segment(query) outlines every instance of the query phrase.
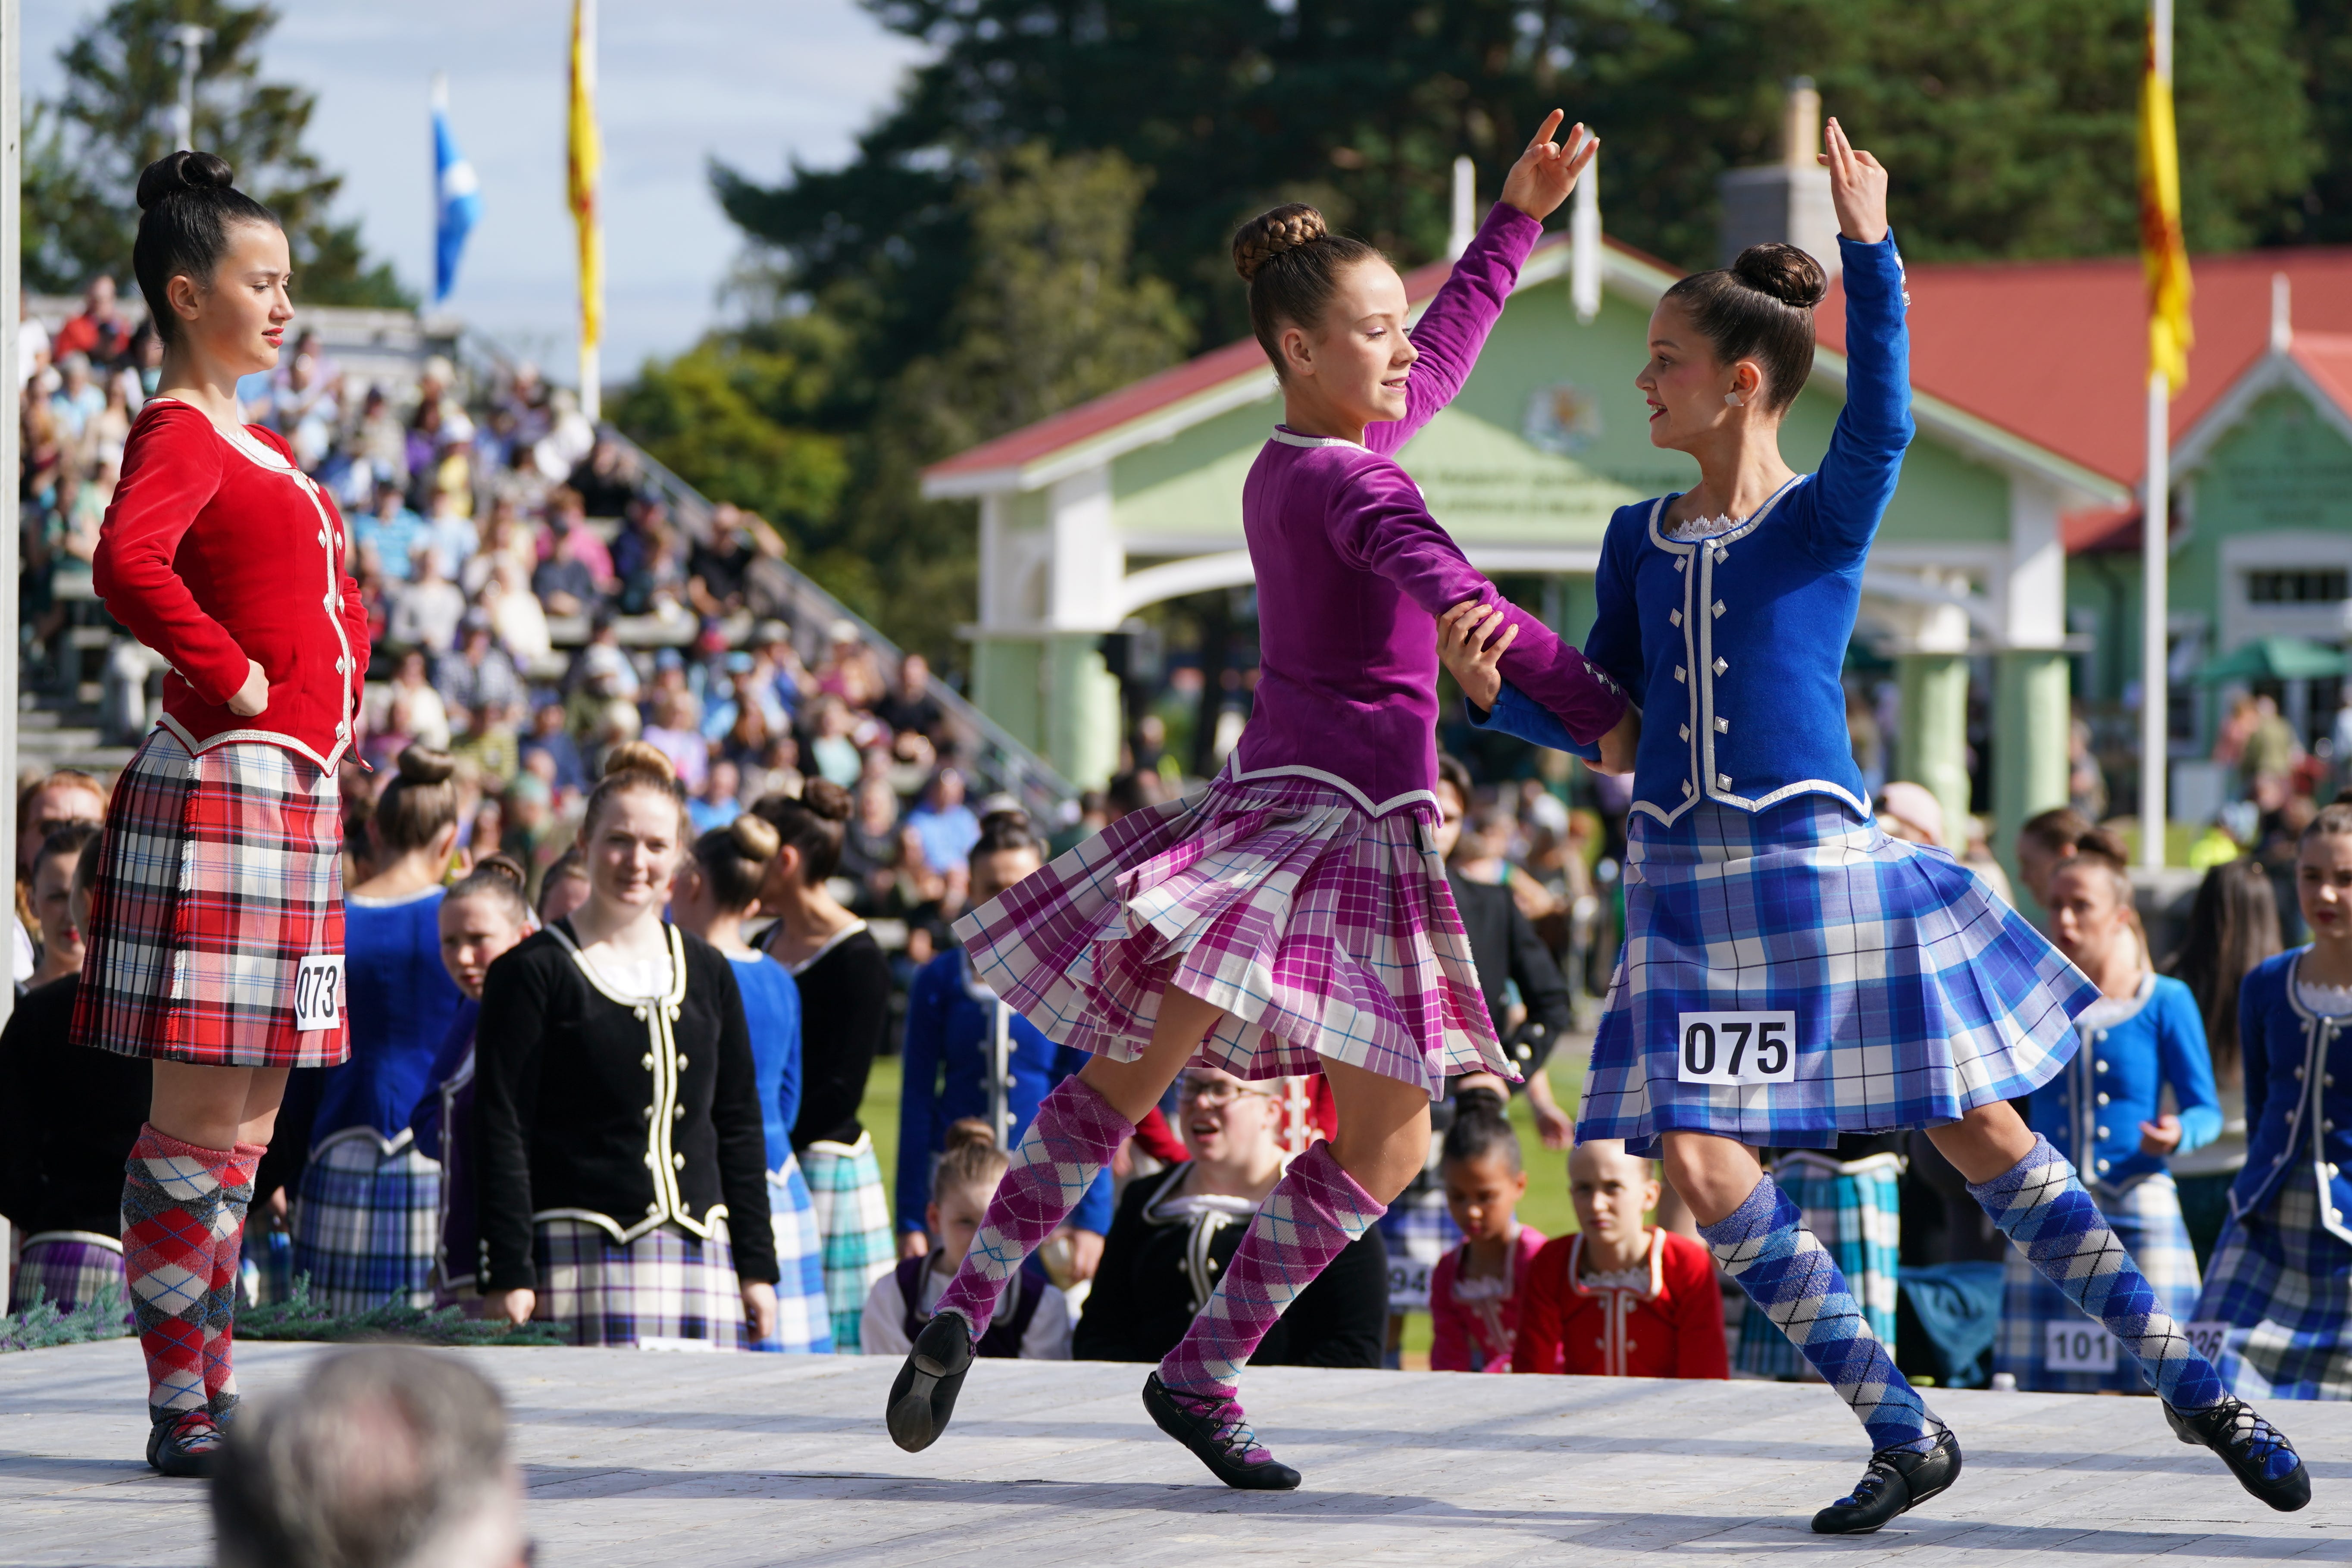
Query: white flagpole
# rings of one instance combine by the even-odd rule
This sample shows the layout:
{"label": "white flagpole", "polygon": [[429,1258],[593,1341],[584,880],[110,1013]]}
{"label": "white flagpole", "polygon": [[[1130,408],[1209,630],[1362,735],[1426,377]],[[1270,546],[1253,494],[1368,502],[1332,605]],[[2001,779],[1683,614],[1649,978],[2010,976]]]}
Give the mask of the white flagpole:
{"label": "white flagpole", "polygon": [[[5,693],[5,708],[0,708],[0,766],[10,782],[16,777],[19,731],[18,692],[20,684],[16,584],[19,568],[19,519],[16,478],[20,458],[21,404],[26,392],[18,371],[21,262],[18,239],[0,246],[0,377],[5,377],[11,405],[5,423],[0,423],[0,470],[7,479],[0,487],[0,584],[11,585],[0,596],[0,693]],[[22,149],[21,0],[0,0],[0,212],[8,215],[13,233],[20,206]],[[0,788],[0,843],[16,844],[15,788]],[[0,985],[0,1021],[13,1010],[13,986]],[[7,1237],[4,1221],[0,1223],[0,1275],[5,1275]]]}
{"label": "white flagpole", "polygon": [[[2168,499],[2169,479],[2168,423],[2169,387],[2164,370],[2151,367],[2147,388],[2147,469],[2143,512],[2143,667],[2141,716],[2140,859],[2143,868],[2160,870],[2167,861],[2168,744]],[[2152,0],[2154,67],[2159,81],[2171,80],[2172,0]]]}

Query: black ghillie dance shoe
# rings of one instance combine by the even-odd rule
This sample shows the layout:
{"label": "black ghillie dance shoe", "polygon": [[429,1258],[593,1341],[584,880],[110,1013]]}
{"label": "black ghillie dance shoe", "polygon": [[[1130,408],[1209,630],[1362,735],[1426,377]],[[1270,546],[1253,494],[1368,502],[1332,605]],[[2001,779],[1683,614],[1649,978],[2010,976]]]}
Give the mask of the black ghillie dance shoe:
{"label": "black ghillie dance shoe", "polygon": [[903,1451],[919,1452],[931,1445],[949,1425],[960,1390],[975,1355],[970,1326],[958,1312],[943,1311],[934,1315],[918,1334],[890,1392],[886,1418],[890,1437]]}
{"label": "black ghillie dance shoe", "polygon": [[1162,1431],[1188,1447],[1224,1485],[1242,1489],[1289,1490],[1299,1487],[1300,1473],[1275,1460],[1256,1439],[1238,1404],[1230,1399],[1197,1395],[1167,1388],[1155,1369],[1148,1379],[1141,1394],[1147,1410]]}
{"label": "black ghillie dance shoe", "polygon": [[163,1476],[180,1479],[206,1479],[213,1475],[224,1438],[209,1411],[201,1409],[167,1414],[153,1420],[146,1453],[148,1463]]}
{"label": "black ghillie dance shoe", "polygon": [[1874,1532],[1899,1515],[1948,1489],[1961,1473],[1962,1455],[1955,1436],[1948,1427],[1937,1436],[1932,1448],[1923,1455],[1906,1448],[1887,1448],[1874,1454],[1864,1476],[1852,1493],[1814,1515],[1812,1531],[1824,1534],[1854,1534]]}
{"label": "black ghillie dance shoe", "polygon": [[2206,1447],[2220,1456],[2249,1493],[2278,1511],[2295,1511],[2307,1506],[2312,1493],[2307,1470],[2284,1435],[2241,1400],[2225,1394],[2216,1405],[2201,1411],[2185,1412],[2165,1405],[2167,1420],[2181,1442]]}

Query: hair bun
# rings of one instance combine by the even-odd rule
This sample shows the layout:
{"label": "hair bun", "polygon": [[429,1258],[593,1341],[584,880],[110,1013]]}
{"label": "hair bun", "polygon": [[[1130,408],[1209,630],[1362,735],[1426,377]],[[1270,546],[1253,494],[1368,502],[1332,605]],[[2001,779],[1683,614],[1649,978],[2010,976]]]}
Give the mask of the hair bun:
{"label": "hair bun", "polygon": [[403,751],[397,760],[398,777],[404,783],[425,785],[440,784],[450,779],[457,770],[457,759],[447,752],[413,744]]}
{"label": "hair bun", "polygon": [[815,815],[829,821],[846,823],[853,814],[854,799],[845,788],[828,780],[817,779],[805,782],[800,799],[801,804]]}
{"label": "hair bun", "polygon": [[217,155],[201,151],[179,150],[150,163],[141,174],[136,189],[136,203],[142,211],[151,209],[166,197],[192,190],[233,188],[235,176],[232,166]]}
{"label": "hair bun", "polygon": [[1244,282],[1252,281],[1265,264],[1276,258],[1326,237],[1329,230],[1322,214],[1309,204],[1295,203],[1274,208],[1245,224],[1234,237],[1233,252],[1235,268]]}
{"label": "hair bun", "polygon": [[1454,1096],[1456,1120],[1471,1117],[1488,1117],[1507,1121],[1508,1113],[1507,1098],[1484,1083],[1460,1089]]}
{"label": "hair bun", "polygon": [[514,858],[502,852],[495,852],[474,862],[466,880],[497,879],[509,881],[518,894],[527,888],[528,877],[524,867]]}
{"label": "hair bun", "polygon": [[1745,284],[1797,309],[1810,309],[1819,304],[1829,289],[1826,273],[1811,255],[1795,246],[1780,242],[1769,242],[1747,247],[1734,261],[1731,270]]}
{"label": "hair bun", "polygon": [[628,741],[615,744],[607,754],[601,771],[601,778],[611,779],[625,773],[651,776],[665,786],[677,783],[677,771],[671,760],[656,747],[644,741]]}
{"label": "hair bun", "polygon": [[2131,860],[2126,845],[2120,837],[2105,827],[2095,826],[2076,842],[2076,854],[2111,862],[2117,869],[2126,868]]}
{"label": "hair bun", "polygon": [[781,847],[781,836],[773,826],[755,815],[746,812],[738,816],[730,826],[729,832],[734,847],[747,858],[763,862],[772,858]]}

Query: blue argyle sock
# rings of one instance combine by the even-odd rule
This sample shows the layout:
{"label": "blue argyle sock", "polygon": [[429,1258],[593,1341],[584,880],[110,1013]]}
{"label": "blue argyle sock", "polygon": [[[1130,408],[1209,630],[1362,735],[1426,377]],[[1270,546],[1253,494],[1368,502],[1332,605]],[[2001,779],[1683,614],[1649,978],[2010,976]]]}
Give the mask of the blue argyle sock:
{"label": "blue argyle sock", "polygon": [[1986,1183],[1969,1184],[1970,1193],[2027,1259],[2077,1308],[2098,1321],[2135,1357],[2159,1395],[2177,1410],[2192,1411],[2210,1408],[2226,1393],[2217,1373],[2164,1309],[2157,1292],[2137,1267],[2066,1160],[2038,1134],[2032,1151],[2011,1169]]}
{"label": "blue argyle sock", "polygon": [[1856,1413],[1876,1451],[1900,1447],[1925,1453],[1944,1428],[1895,1364],[1885,1344],[1876,1337],[1833,1259],[1803,1224],[1801,1209],[1765,1173],[1741,1205],[1717,1224],[1699,1226],[1716,1258]]}

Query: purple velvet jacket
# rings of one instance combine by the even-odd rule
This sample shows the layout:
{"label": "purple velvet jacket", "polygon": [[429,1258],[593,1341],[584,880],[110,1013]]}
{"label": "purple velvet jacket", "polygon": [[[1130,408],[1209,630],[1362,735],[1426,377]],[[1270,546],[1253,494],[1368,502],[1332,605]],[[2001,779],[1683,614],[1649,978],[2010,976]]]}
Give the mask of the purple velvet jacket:
{"label": "purple velvet jacket", "polygon": [[[1498,203],[1411,334],[1420,357],[1410,372],[1406,417],[1368,427],[1365,443],[1299,435],[1279,426],[1252,468],[1244,490],[1244,525],[1257,584],[1262,670],[1253,712],[1233,760],[1236,775],[1307,775],[1341,787],[1373,816],[1434,799],[1436,693],[1435,615],[1465,599],[1500,602],[1498,591],[1467,562],[1392,456],[1458,393],[1541,228],[1538,221]],[[1510,606],[1519,635],[1501,663],[1508,681],[1554,712],[1578,741],[1596,740],[1617,723],[1628,700],[1614,682],[1536,618]]]}

